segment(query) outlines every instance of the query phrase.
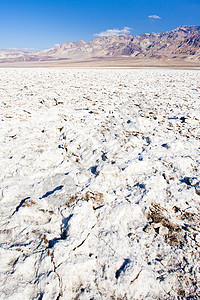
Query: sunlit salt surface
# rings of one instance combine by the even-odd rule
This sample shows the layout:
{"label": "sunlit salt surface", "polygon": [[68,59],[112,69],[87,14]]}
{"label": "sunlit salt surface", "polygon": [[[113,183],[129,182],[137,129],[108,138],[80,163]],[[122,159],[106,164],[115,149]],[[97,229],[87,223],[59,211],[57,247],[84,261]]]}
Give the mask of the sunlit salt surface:
{"label": "sunlit salt surface", "polygon": [[0,299],[98,299],[178,299],[177,297],[197,299],[199,291],[199,254],[200,234],[199,230],[200,172],[199,162],[200,152],[200,76],[199,70],[117,69],[39,69],[0,69],[0,95],[1,99],[0,120],[0,201],[1,224],[0,271],[1,277]]}

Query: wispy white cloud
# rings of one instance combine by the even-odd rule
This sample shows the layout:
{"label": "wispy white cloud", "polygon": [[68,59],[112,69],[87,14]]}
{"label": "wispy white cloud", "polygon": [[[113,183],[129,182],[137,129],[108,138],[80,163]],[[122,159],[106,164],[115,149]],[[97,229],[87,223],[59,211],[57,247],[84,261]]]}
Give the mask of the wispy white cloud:
{"label": "wispy white cloud", "polygon": [[161,19],[161,17],[157,15],[149,15],[148,18],[153,19]]}
{"label": "wispy white cloud", "polygon": [[94,34],[94,36],[101,37],[106,36],[110,36],[114,35],[117,36],[121,35],[130,34],[130,33],[132,29],[133,28],[127,27],[125,27],[122,29],[121,30],[117,28],[113,29],[109,29],[105,31],[103,31],[99,33]]}
{"label": "wispy white cloud", "polygon": [[22,48],[22,50],[27,51],[35,51],[40,49],[37,48]]}
{"label": "wispy white cloud", "polygon": [[56,47],[60,46],[60,44],[55,44],[54,47]]}

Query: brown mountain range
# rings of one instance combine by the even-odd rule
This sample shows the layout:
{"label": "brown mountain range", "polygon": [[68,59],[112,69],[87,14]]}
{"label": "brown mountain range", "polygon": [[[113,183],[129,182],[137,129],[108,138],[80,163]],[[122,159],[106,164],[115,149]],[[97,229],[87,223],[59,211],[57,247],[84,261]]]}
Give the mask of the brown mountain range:
{"label": "brown mountain range", "polygon": [[138,35],[130,35],[108,36],[97,38],[87,43],[81,40],[74,42],[67,42],[50,49],[32,53],[20,51],[10,51],[0,50],[0,62],[32,61],[48,61],[71,60],[75,61],[78,60],[106,58],[135,58],[151,60],[152,59],[180,59],[188,61],[193,61],[200,62],[200,26],[180,26],[174,30],[162,33],[149,33]]}
{"label": "brown mountain range", "polygon": [[142,58],[176,58],[178,57],[183,58],[200,59],[200,26],[181,26],[174,30],[163,33],[156,33],[137,35],[127,35],[113,36],[97,38],[88,43],[82,41],[65,43],[61,45],[48,50],[41,51],[39,54],[43,56],[74,58],[78,58],[83,57],[83,58],[100,57],[127,56]]}

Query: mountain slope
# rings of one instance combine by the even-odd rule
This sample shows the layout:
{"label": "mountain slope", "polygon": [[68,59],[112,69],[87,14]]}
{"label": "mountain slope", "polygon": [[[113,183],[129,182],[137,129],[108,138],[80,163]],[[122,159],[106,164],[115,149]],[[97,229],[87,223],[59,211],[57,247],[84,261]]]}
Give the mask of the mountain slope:
{"label": "mountain slope", "polygon": [[103,37],[97,38],[87,43],[81,40],[74,42],[67,42],[52,48],[44,50],[39,52],[31,53],[20,51],[17,54],[17,51],[10,51],[0,50],[0,62],[8,62],[39,61],[53,61],[70,59],[77,60],[86,59],[111,58],[124,57],[144,59],[183,59],[189,61],[200,61],[200,26],[181,26],[171,31],[156,33],[136,35],[126,35]]}
{"label": "mountain slope", "polygon": [[200,26],[181,26],[176,29],[165,33],[156,33],[137,35],[129,35],[113,36],[97,38],[88,43],[82,41],[65,43],[51,49],[42,51],[37,54],[40,56],[46,56],[73,58],[79,58],[84,57],[86,58],[97,57],[128,56],[142,58],[176,58],[178,57],[183,58],[190,57],[194,59],[200,59]]}

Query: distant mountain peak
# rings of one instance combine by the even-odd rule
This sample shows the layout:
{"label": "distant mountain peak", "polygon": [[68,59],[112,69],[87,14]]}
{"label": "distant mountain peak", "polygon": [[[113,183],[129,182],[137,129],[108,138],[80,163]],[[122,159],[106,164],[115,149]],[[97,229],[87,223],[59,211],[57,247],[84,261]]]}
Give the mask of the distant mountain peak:
{"label": "distant mountain peak", "polygon": [[[175,29],[167,32],[165,32],[135,35],[105,36],[94,39],[88,43],[81,40],[74,42],[65,43],[60,46],[59,50],[52,53],[52,49],[40,52],[41,54],[59,56],[70,58],[88,58],[126,56],[142,58],[186,58],[198,60],[200,55],[199,51],[200,45],[200,26],[194,26],[182,25]],[[191,38],[196,40],[192,43]]]}
{"label": "distant mountain peak", "polygon": [[149,33],[138,35],[130,35],[132,34],[124,35],[104,36],[94,39],[87,43],[83,40],[79,40],[75,42],[67,42],[49,49],[34,53],[20,53],[18,58],[17,52],[12,58],[12,53],[0,52],[0,61],[16,61],[17,59],[22,60],[48,60],[71,59],[75,60],[78,59],[82,59],[114,57],[125,57],[149,59],[180,59],[200,61],[200,26],[192,25],[193,26],[182,25],[171,31],[156,33]]}

